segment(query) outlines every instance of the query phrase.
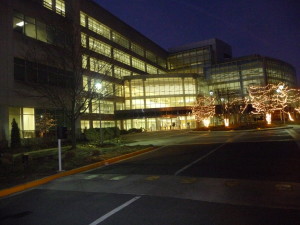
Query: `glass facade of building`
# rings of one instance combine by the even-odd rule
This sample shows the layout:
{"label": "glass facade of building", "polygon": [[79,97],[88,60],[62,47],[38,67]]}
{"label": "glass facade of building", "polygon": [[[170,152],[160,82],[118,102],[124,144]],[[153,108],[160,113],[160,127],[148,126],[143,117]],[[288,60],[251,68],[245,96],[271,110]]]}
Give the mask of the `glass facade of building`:
{"label": "glass facade of building", "polygon": [[[65,21],[78,28],[78,37],[81,46],[77,46],[81,54],[81,66],[84,71],[82,82],[85,91],[99,92],[104,93],[102,97],[93,101],[80,119],[80,129],[98,127],[117,126],[121,129],[140,128],[148,130],[164,130],[190,128],[196,127],[194,117],[190,115],[191,109],[198,95],[207,95],[211,91],[225,97],[243,97],[247,95],[247,86],[252,85],[262,85],[283,82],[290,87],[296,86],[296,72],[292,66],[282,61],[257,55],[236,58],[232,58],[231,47],[227,44],[217,39],[211,39],[171,49],[167,51],[162,48],[90,0],[71,1],[57,0],[35,0],[41,3],[36,11],[42,10],[45,15],[33,14],[31,9],[26,11],[26,4],[13,9],[10,21],[14,22],[10,26],[15,36],[22,36],[14,39],[20,42],[30,41],[55,49],[63,49],[69,37],[68,30],[55,25],[51,18],[60,22]],[[35,63],[14,54],[12,61],[14,65],[12,77],[18,82],[30,80],[66,87],[70,80],[70,73],[61,79],[63,72],[53,66]],[[34,136],[35,124],[35,118],[40,109],[33,104],[27,105],[10,106],[9,124],[12,117],[17,117],[22,126],[23,137]]]}

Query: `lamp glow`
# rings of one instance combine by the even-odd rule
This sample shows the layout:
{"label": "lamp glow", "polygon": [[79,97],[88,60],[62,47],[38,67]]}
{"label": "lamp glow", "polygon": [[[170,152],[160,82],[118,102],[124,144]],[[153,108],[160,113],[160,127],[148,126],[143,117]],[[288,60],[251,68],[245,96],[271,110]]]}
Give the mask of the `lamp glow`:
{"label": "lamp glow", "polygon": [[230,119],[226,118],[225,117],[224,122],[225,127],[228,127],[229,125],[229,120]]}
{"label": "lamp glow", "polygon": [[210,124],[210,118],[205,118],[207,119],[203,119],[203,122],[204,126],[208,128]]}
{"label": "lamp glow", "polygon": [[266,118],[267,124],[271,124],[271,113],[267,113],[266,116]]}
{"label": "lamp glow", "polygon": [[294,121],[294,120],[291,115],[289,111],[288,114],[288,116],[290,121]]}

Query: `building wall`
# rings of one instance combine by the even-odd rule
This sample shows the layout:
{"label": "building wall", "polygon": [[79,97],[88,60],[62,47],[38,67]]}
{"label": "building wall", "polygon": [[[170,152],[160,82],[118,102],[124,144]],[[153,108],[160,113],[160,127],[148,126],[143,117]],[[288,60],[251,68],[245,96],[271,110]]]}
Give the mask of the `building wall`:
{"label": "building wall", "polygon": [[[82,117],[79,127],[100,127],[100,119],[102,126],[117,126],[127,128],[138,127],[146,127],[151,130],[156,130],[170,128],[174,123],[176,127],[187,128],[193,126],[193,119],[185,107],[190,107],[198,94],[206,95],[211,90],[242,96],[246,95],[246,87],[251,84],[262,84],[284,82],[293,88],[296,83],[296,73],[292,66],[282,61],[266,57],[255,56],[232,59],[231,47],[223,41],[216,39],[207,40],[174,48],[167,51],[101,7],[91,0],[13,0],[0,2],[0,32],[6,35],[1,35],[0,40],[0,74],[0,138],[8,140],[11,120],[16,117],[24,137],[34,136],[35,122],[43,112],[52,112],[63,124],[66,116],[52,108],[42,98],[34,98],[35,93],[23,85],[24,81],[33,79],[57,82],[54,78],[62,74],[59,67],[61,57],[65,57],[67,37],[71,34],[78,38],[74,49],[80,50],[82,55],[82,66],[86,73],[82,76],[82,83],[86,90],[94,90],[97,85],[101,84],[101,91],[110,93],[104,98],[94,101]],[[124,110],[148,110],[152,116],[143,119],[133,118],[129,120],[115,117],[116,111]],[[169,118],[163,118],[162,113],[164,109]],[[161,113],[154,116],[155,110]],[[67,83],[68,78],[62,80]],[[71,68],[66,69],[71,72]]]}

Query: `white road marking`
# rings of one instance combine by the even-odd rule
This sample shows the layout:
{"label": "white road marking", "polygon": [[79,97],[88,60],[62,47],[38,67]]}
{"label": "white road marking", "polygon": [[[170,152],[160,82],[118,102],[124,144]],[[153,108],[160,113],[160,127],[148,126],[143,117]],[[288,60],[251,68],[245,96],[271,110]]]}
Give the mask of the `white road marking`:
{"label": "white road marking", "polygon": [[141,198],[141,196],[137,196],[128,201],[118,207],[107,213],[93,222],[88,225],[95,225],[99,224],[108,218],[124,208],[128,206],[140,198]]}
{"label": "white road marking", "polygon": [[203,156],[196,160],[184,167],[177,171],[174,175],[177,176],[177,175],[190,167],[195,164],[202,160],[216,151],[220,148],[227,144],[228,143],[223,143],[223,144],[217,147]]}
{"label": "white road marking", "polygon": [[290,137],[291,135],[292,137],[296,143],[299,148],[300,148],[300,136],[295,130],[287,129],[286,132],[289,133]]}
{"label": "white road marking", "polygon": [[216,151],[224,146],[228,143],[232,142],[236,139],[245,134],[243,133],[241,134],[240,134],[234,137],[231,137],[224,143],[215,148],[203,156],[196,160],[184,167],[177,171],[174,175],[176,176],[193,165],[199,162],[207,157]]}

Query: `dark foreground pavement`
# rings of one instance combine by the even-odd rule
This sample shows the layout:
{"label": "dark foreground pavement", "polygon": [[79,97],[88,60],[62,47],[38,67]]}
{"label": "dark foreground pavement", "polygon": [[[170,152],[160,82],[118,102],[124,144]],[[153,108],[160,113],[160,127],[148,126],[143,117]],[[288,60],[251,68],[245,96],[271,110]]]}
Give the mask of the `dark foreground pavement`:
{"label": "dark foreground pavement", "polygon": [[[168,145],[157,150],[119,163],[72,176],[62,178],[26,192],[9,197],[0,199],[0,224],[9,225],[28,224],[53,224],[74,225],[78,224],[131,225],[249,225],[260,224],[300,225],[300,150],[295,140],[298,136],[298,129],[288,130],[278,130],[255,132],[235,132],[165,133],[174,145]],[[153,132],[149,137],[155,140]]]}

